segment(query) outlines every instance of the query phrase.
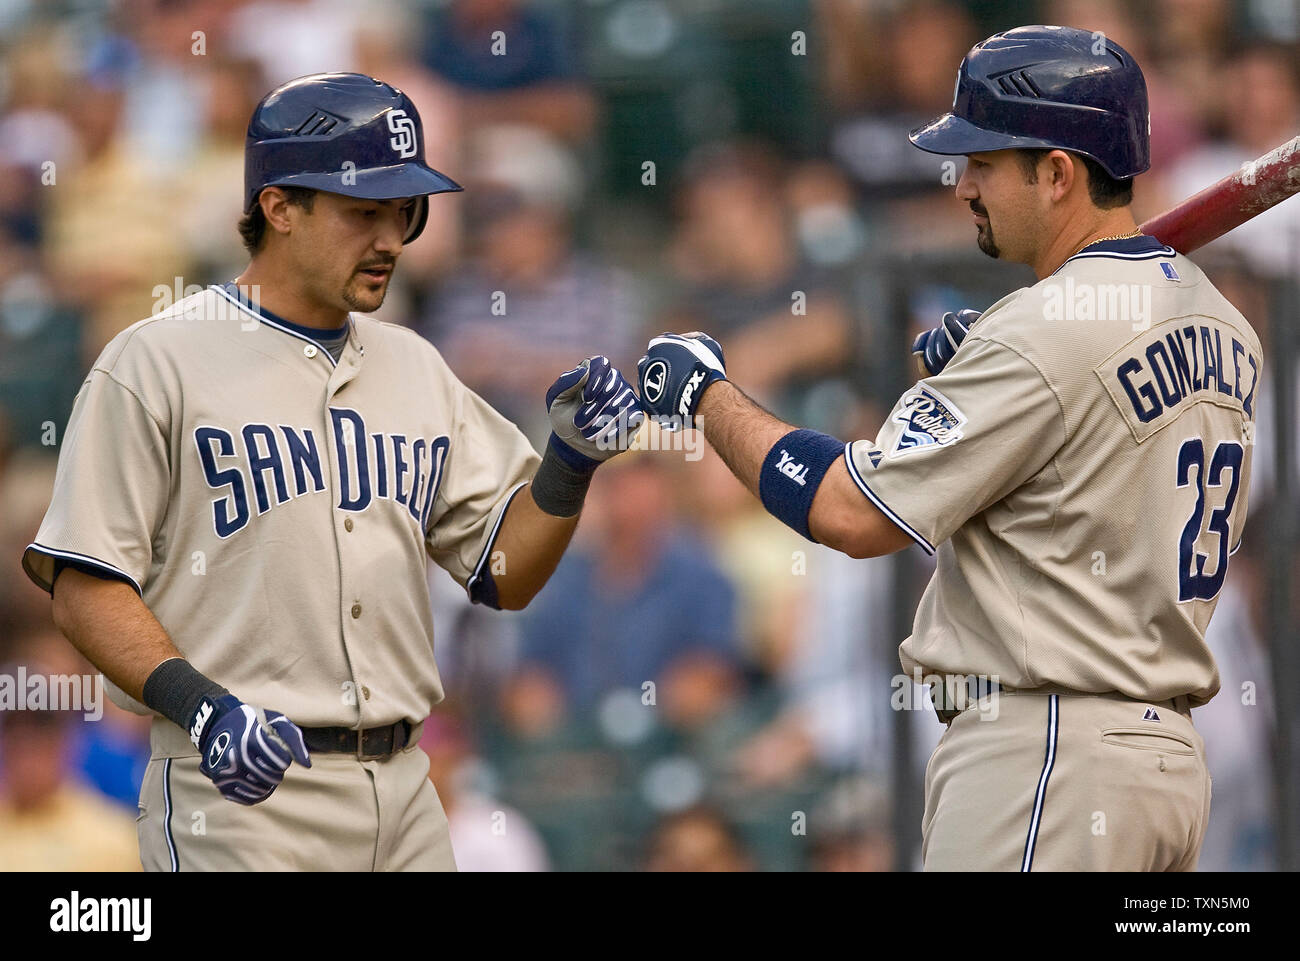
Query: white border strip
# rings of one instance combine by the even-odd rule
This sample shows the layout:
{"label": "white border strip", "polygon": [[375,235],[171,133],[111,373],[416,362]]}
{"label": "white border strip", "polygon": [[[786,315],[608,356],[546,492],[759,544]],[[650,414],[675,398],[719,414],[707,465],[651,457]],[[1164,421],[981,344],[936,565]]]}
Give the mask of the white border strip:
{"label": "white border strip", "polygon": [[1021,872],[1030,872],[1044,805],[1046,789],[1056,756],[1059,725],[1059,695],[1053,693],[1049,698],[1048,735],[1046,753],[1043,767],[1039,780],[1021,868]]}
{"label": "white border strip", "polygon": [[210,285],[209,289],[213,290],[225,299],[261,323],[313,345],[323,354],[333,367],[337,367],[337,362],[325,347],[315,340],[275,322],[267,318],[251,308],[241,300],[231,295],[222,287],[218,285]]}
{"label": "white border strip", "polygon": [[163,828],[169,854],[172,873],[179,873],[179,860],[171,829],[171,820],[173,809],[170,780],[170,775],[172,759],[167,757],[164,761],[163,778],[163,790],[165,806]]}
{"label": "white border strip", "polygon": [[697,339],[684,337],[680,335],[656,337],[650,341],[647,350],[655,346],[667,344],[686,348],[696,359],[710,369],[721,372],[722,368],[719,360],[706,345]]}
{"label": "white border strip", "polygon": [[1069,258],[1053,272],[1053,276],[1075,259],[1107,258],[1136,261],[1150,259],[1167,258],[1178,254],[1174,249],[1166,245],[1158,249],[1138,252],[1095,251],[1090,253],[1077,253]]}
{"label": "white border strip", "polygon": [[473,588],[480,578],[482,571],[490,556],[493,547],[498,536],[501,525],[514,498],[529,482],[525,481],[520,483],[510,491],[500,512],[495,522],[491,533],[471,576],[466,584],[466,591],[472,597]]}
{"label": "white border strip", "polygon": [[917,543],[927,554],[931,555],[935,554],[935,548],[920,534],[911,527],[898,515],[889,508],[867,485],[858,470],[852,456],[852,441],[845,445],[844,459],[850,476],[865,496],[890,520]]}
{"label": "white border strip", "polygon": [[99,568],[127,581],[141,597],[143,593],[140,584],[128,573],[110,564],[90,556],[69,551],[64,551],[46,547],[34,542],[27,546],[26,550],[32,550],[44,555],[55,558],[75,561]]}

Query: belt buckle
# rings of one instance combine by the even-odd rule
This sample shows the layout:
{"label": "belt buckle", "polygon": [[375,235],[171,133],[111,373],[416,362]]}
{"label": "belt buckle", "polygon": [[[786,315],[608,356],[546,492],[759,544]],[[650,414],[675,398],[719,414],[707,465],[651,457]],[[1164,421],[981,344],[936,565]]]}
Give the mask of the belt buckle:
{"label": "belt buckle", "polygon": [[[382,737],[383,732],[392,728],[374,728],[358,730],[357,747],[357,759],[362,761],[383,759],[390,752],[382,751],[377,753],[368,746]],[[368,738],[368,735],[377,735],[373,738]]]}
{"label": "belt buckle", "polygon": [[[390,757],[410,742],[410,728],[404,719],[393,724],[381,727],[362,730],[358,732],[358,742],[357,755],[359,760],[380,760]],[[382,743],[382,750],[368,749],[367,735],[371,735],[370,743],[377,747]],[[405,734],[405,739],[402,744],[398,744],[400,728]]]}

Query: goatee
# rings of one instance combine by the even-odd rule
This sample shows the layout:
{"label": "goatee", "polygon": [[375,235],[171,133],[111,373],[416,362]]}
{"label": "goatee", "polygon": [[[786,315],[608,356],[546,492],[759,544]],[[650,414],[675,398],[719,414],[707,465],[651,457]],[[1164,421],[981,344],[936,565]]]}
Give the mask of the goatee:
{"label": "goatee", "polygon": [[996,259],[1001,255],[998,247],[994,240],[992,232],[991,225],[981,225],[977,227],[977,243],[980,250],[985,254],[992,258]]}

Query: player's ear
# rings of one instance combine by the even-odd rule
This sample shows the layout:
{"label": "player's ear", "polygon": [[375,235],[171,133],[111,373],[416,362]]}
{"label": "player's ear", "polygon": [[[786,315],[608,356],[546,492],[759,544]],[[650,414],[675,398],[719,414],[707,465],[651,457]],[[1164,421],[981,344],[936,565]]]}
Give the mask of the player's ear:
{"label": "player's ear", "polygon": [[289,233],[291,224],[290,213],[291,204],[285,191],[275,186],[263,188],[259,196],[259,203],[266,221],[269,228],[281,234]]}
{"label": "player's ear", "polygon": [[1050,186],[1052,201],[1060,201],[1077,184],[1086,188],[1086,174],[1082,174],[1083,164],[1079,159],[1062,150],[1056,149],[1050,151],[1044,159],[1040,176],[1046,175],[1046,183]]}

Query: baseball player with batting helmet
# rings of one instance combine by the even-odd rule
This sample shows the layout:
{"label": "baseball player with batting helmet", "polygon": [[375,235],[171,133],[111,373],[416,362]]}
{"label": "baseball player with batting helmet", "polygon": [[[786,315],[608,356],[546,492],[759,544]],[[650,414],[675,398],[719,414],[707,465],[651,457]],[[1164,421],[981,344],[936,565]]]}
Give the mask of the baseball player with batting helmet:
{"label": "baseball player with batting helmet", "polygon": [[604,357],[592,357],[558,378],[545,397],[554,431],[540,460],[520,431],[459,382],[433,346],[408,329],[367,317],[381,305],[400,253],[424,229],[429,195],[461,188],[426,163],[420,117],[404,93],[367,75],[340,73],[302,77],[272,91],[256,107],[248,129],[243,237],[252,261],[236,282],[210,287],[126,329],[105,348],[79,391],[61,452],[51,506],[22,564],[52,597],[56,624],[138,710],[153,712],[152,753],[140,794],[139,844],[145,869],[455,869],[445,817],[418,746],[423,720],[444,694],[435,663],[426,557],[450,573],[476,602],[499,608],[523,608],[547,580],[568,544],[595,467],[619,451],[643,416],[632,387]]}
{"label": "baseball player with batting helmet", "polygon": [[1131,55],[1107,38],[1064,27],[1032,26],[997,34],[970,50],[960,67],[953,110],[910,135],[926,151],[968,157],[955,193],[972,210],[979,248],[987,255],[1031,266],[1038,282],[1004,297],[977,318],[957,314],[916,346],[933,371],[900,397],[875,439],[849,442],[780,422],[727,381],[720,344],[703,334],[660,335],[639,364],[641,399],[652,416],[694,418],[732,470],[775,516],[805,536],[856,557],[882,556],[914,543],[936,557],[936,568],[899,655],[907,675],[927,682],[945,731],[926,768],[922,852],[927,870],[1183,870],[1195,867],[1209,812],[1211,782],[1190,710],[1215,696],[1220,678],[1204,636],[1245,520],[1262,355],[1257,334],[1190,260],[1138,231],[1129,208],[1132,180],[1150,165],[1146,82]]}

